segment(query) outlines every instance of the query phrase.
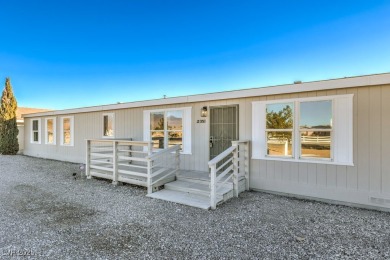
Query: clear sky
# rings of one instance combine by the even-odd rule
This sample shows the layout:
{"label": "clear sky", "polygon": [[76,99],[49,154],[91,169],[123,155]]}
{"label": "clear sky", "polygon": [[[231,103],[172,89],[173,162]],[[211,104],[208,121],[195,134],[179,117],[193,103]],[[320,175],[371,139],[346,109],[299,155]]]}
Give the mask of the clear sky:
{"label": "clear sky", "polygon": [[350,76],[390,72],[390,1],[365,0],[271,1],[219,0],[175,1],[166,0],[112,1],[87,0],[71,1],[37,1],[0,0],[0,76],[2,89],[5,77],[10,77],[19,106],[59,109],[159,98],[220,91],[291,83],[295,80],[309,81]]}

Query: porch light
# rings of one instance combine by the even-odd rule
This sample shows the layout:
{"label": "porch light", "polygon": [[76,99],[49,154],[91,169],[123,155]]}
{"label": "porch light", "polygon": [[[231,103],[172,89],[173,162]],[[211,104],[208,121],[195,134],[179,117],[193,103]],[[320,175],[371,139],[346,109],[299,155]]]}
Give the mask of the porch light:
{"label": "porch light", "polygon": [[207,117],[207,113],[208,115],[207,110],[207,106],[203,106],[205,107],[202,107],[201,112],[201,117]]}

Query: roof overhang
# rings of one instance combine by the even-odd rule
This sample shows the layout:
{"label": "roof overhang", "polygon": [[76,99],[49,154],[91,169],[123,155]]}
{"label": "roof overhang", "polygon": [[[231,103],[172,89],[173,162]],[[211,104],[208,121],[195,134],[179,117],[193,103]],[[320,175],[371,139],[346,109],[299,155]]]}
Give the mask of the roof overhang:
{"label": "roof overhang", "polygon": [[295,93],[325,90],[357,87],[390,84],[390,73],[385,73],[381,74],[377,74],[343,78],[317,81],[308,82],[304,82],[297,84],[290,84],[255,88],[221,92],[185,96],[159,99],[106,105],[88,107],[71,109],[49,111],[23,115],[24,118],[43,116],[48,116],[70,114],[102,111],[115,110],[129,108],[143,107],[174,104],[185,103],[203,102],[215,100],[219,100],[271,95]]}

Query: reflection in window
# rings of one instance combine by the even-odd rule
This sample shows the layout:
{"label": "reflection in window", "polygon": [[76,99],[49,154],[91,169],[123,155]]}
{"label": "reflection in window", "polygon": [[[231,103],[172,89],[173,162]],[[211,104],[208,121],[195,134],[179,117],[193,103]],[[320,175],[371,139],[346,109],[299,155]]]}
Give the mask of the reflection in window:
{"label": "reflection in window", "polygon": [[47,138],[46,143],[49,144],[53,144],[54,142],[54,130],[53,119],[47,119],[46,124]]}
{"label": "reflection in window", "polygon": [[300,131],[301,151],[300,156],[303,158],[322,158],[331,159],[331,142],[332,120],[332,101],[329,100],[325,101],[320,101],[300,102]]}
{"label": "reflection in window", "polygon": [[267,136],[267,154],[271,156],[292,156],[292,132],[282,132],[268,131]]}
{"label": "reflection in window", "polygon": [[169,111],[167,112],[166,113],[167,121],[168,141],[168,147],[170,147],[178,144],[182,147],[182,141],[183,131],[182,133],[183,127],[183,111]]}
{"label": "reflection in window", "polygon": [[300,102],[300,128],[303,129],[313,129],[311,128],[320,129],[331,129],[332,125],[332,101],[329,100],[325,101],[320,101]]}
{"label": "reflection in window", "polygon": [[106,114],[104,115],[103,116],[103,136],[108,137],[113,137],[114,135],[114,114]]}
{"label": "reflection in window", "polygon": [[279,156],[292,157],[293,155],[292,151],[293,139],[293,111],[294,103],[278,103],[276,104],[268,104],[266,107],[266,125],[267,147],[267,156]]}
{"label": "reflection in window", "polygon": [[39,124],[38,120],[33,120],[32,123],[32,141],[35,142],[39,142]]}
{"label": "reflection in window", "polygon": [[71,133],[70,118],[64,118],[63,121],[63,144],[69,145],[70,143],[71,145]]}
{"label": "reflection in window", "polygon": [[161,149],[173,146],[179,144],[182,149],[183,131],[183,110],[176,110],[174,111],[168,111],[154,112],[150,113],[150,122],[151,138],[154,148],[158,148]]}

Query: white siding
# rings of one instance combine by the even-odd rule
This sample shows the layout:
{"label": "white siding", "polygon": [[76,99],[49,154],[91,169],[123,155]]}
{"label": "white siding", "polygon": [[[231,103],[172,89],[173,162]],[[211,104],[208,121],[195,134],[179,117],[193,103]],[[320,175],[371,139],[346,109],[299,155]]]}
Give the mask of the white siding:
{"label": "white siding", "polygon": [[[179,107],[192,107],[192,155],[181,155],[181,168],[191,170],[208,171],[207,163],[209,158],[209,117],[205,119],[207,123],[199,124],[195,122],[200,119],[200,111],[203,106],[213,106],[239,104],[239,133],[240,139],[252,139],[252,101],[349,94],[354,94],[353,103],[353,150],[354,166],[342,166],[296,162],[271,161],[255,159],[251,160],[250,184],[252,189],[286,193],[338,201],[390,208],[390,204],[370,198],[379,198],[390,199],[390,137],[389,133],[390,125],[390,85],[351,88],[255,97],[155,106],[73,114],[74,118],[74,147],[59,146],[60,127],[57,127],[57,145],[31,144],[30,140],[31,118],[25,118],[25,146],[24,153],[33,156],[83,163],[85,156],[85,140],[92,138],[101,138],[102,118],[102,113],[115,113],[115,138],[131,138],[138,140],[143,140],[143,111],[148,110]],[[58,115],[57,120],[61,117],[66,115]]]}

